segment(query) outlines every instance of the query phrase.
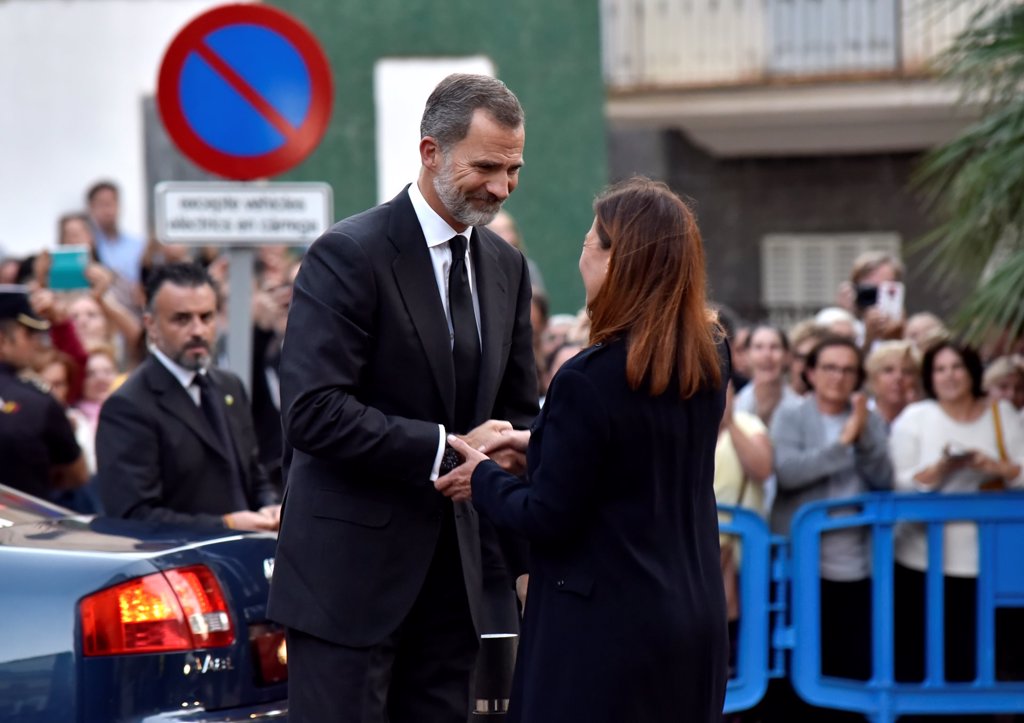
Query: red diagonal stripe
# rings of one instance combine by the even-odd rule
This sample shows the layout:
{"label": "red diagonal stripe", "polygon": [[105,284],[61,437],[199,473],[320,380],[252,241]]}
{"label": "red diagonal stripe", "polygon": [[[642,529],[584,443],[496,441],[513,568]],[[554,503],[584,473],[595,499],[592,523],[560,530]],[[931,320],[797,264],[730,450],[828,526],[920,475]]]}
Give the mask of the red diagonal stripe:
{"label": "red diagonal stripe", "polygon": [[196,45],[195,50],[223,79],[258,111],[274,128],[284,136],[286,145],[295,139],[297,131],[285,117],[239,74],[204,42]]}

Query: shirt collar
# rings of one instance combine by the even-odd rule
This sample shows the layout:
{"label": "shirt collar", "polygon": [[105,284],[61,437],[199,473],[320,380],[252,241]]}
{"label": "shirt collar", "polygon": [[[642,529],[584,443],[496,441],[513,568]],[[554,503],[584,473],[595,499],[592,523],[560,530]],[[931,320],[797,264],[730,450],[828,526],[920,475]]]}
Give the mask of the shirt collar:
{"label": "shirt collar", "polygon": [[149,350],[156,358],[179,382],[187,391],[192,383],[195,376],[198,372],[191,370],[185,368],[173,361],[154,345],[150,345]]}
{"label": "shirt collar", "polygon": [[428,203],[419,189],[417,181],[413,181],[409,188],[409,196],[425,238],[428,247],[434,247],[447,242],[455,235],[463,235],[467,240],[467,248],[474,227],[470,226],[463,232],[456,232]]}

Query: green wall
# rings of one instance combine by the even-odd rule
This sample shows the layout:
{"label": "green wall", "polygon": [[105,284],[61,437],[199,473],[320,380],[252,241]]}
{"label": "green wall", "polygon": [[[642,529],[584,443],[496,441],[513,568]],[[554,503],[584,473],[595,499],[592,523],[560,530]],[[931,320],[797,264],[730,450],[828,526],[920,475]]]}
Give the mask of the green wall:
{"label": "green wall", "polygon": [[574,312],[582,305],[583,293],[576,265],[582,240],[592,220],[592,198],[607,183],[606,149],[597,0],[520,0],[516,2],[449,0],[426,2],[420,0],[281,0],[272,3],[305,22],[324,46],[334,72],[335,100],[330,128],[319,147],[303,164],[279,180],[327,181],[334,188],[335,216],[341,218],[376,204],[373,67],[378,58],[485,55],[492,60],[498,76],[519,96],[527,118],[526,165],[518,188],[506,205],[519,224],[528,255],[538,263],[544,276],[553,312]]}

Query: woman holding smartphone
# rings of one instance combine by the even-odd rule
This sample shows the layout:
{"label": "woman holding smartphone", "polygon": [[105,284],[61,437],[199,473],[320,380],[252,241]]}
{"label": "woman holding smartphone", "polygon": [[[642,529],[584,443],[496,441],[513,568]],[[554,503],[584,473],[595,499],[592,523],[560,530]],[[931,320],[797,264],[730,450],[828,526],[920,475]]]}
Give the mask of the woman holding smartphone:
{"label": "woman holding smartphone", "polygon": [[508,445],[526,449],[526,479],[515,477],[479,452],[454,439],[451,443],[468,461],[435,484],[443,493],[461,500],[472,494],[475,507],[498,526],[526,537],[531,542],[529,590],[508,720],[535,723],[574,721],[621,723],[625,721],[719,723],[727,675],[728,644],[713,481],[715,450],[729,373],[723,332],[706,304],[704,254],[695,218],[684,202],[661,183],[634,178],[600,196],[595,204],[595,220],[585,239],[579,264],[591,319],[591,345],[560,368],[531,432],[508,433]]}
{"label": "woman holding smartphone", "polygon": [[[925,353],[922,363],[922,382],[927,399],[908,406],[893,423],[890,439],[897,489],[927,493],[971,493],[990,488],[1024,487],[1024,429],[1008,402],[988,402],[982,389],[982,365],[976,350],[946,339],[933,346]],[[977,527],[970,522],[947,523],[944,533],[946,680],[967,681],[975,678],[976,623],[975,606],[978,565]],[[907,523],[897,528],[895,550],[896,559],[897,643],[896,671],[898,679],[916,681],[923,679],[924,643],[924,572],[928,563],[925,526]]]}

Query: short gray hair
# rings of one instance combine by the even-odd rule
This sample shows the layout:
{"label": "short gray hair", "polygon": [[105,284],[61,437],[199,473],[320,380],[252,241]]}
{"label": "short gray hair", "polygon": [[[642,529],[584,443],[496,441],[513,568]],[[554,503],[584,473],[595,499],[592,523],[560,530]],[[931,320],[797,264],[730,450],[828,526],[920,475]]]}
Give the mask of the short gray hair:
{"label": "short gray hair", "polygon": [[524,113],[517,97],[503,82],[489,76],[457,73],[448,76],[438,84],[427,100],[420,126],[421,138],[429,136],[436,140],[443,152],[466,137],[474,112],[478,109],[484,109],[496,123],[508,129],[516,129],[524,125]]}

